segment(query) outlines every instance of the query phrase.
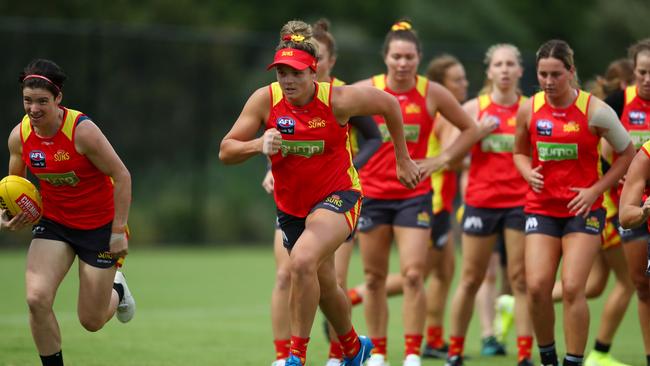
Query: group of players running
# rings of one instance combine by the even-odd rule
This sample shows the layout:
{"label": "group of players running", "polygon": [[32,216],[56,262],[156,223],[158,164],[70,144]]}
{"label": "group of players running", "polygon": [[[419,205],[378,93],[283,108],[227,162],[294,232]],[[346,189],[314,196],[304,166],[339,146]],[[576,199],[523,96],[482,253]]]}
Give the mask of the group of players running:
{"label": "group of players running", "polygon": [[[629,59],[612,63],[606,76],[591,93],[578,88],[572,48],[563,40],[546,41],[536,52],[536,71],[540,91],[527,99],[518,88],[523,72],[520,50],[510,44],[497,44],[486,50],[486,83],[477,97],[465,102],[467,83],[462,65],[450,55],[432,60],[426,77],[417,74],[422,55],[420,42],[409,21],[400,19],[387,33],[382,51],[387,71],[348,86],[330,74],[336,60],[336,48],[326,20],[311,26],[301,21],[291,21],[283,26],[272,65],[278,81],[254,91],[221,146],[220,159],[227,164],[239,163],[259,153],[267,155],[271,164],[262,186],[274,194],[277,207],[277,226],[274,249],[278,270],[272,300],[273,335],[277,357],[274,366],[304,366],[310,334],[318,306],[329,322],[330,346],[328,365],[387,366],[388,294],[403,293],[404,366],[421,366],[421,357],[438,357],[444,352],[447,366],[463,365],[465,339],[478,291],[492,266],[496,244],[502,242],[514,306],[519,366],[532,365],[533,336],[537,342],[542,365],[558,365],[554,332],[554,301],[563,301],[565,351],[563,366],[582,365],[590,325],[587,298],[599,294],[611,269],[617,281],[605,304],[594,349],[585,362],[590,365],[621,365],[608,352],[635,288],[644,345],[650,366],[650,287],[646,272],[649,235],[645,223],[650,215],[650,204],[643,201],[650,168],[650,38],[630,46]],[[462,268],[452,300],[449,344],[443,341],[442,327],[445,304],[453,273],[454,253],[450,223],[459,170],[464,207],[461,219]],[[353,236],[358,240],[365,274],[364,286],[346,292]],[[351,303],[363,302],[368,336],[359,336],[351,324]],[[395,241],[399,255],[399,274],[387,274],[391,242]],[[490,310],[494,301],[489,296],[479,296]],[[494,341],[488,331],[484,340]],[[261,126],[265,134],[255,137]]]}

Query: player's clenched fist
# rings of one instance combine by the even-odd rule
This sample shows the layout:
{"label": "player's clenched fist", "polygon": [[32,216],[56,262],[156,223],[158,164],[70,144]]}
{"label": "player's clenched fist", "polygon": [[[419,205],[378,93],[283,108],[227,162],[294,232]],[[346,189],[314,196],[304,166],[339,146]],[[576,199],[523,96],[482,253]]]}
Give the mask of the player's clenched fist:
{"label": "player's clenched fist", "polygon": [[269,128],[271,129],[267,129],[262,137],[262,153],[266,155],[273,155],[277,153],[281,148],[282,138],[281,134],[278,130],[274,128]]}

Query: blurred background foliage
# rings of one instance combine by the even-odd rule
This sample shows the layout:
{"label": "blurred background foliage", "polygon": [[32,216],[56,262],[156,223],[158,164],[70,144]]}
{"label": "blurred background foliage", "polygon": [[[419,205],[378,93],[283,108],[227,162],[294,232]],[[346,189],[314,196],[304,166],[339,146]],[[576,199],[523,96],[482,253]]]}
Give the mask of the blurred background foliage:
{"label": "blurred background foliage", "polygon": [[[0,42],[4,51],[0,61],[0,115],[3,119],[1,136],[7,136],[23,114],[17,74],[33,58],[50,58],[64,68],[70,77],[64,89],[64,105],[86,112],[103,129],[133,175],[133,201],[130,222],[135,246],[171,243],[216,244],[270,241],[274,217],[274,204],[259,186],[265,170],[265,160],[259,156],[242,165],[227,168],[218,161],[219,143],[238,115],[248,96],[257,88],[273,81],[274,73],[264,71],[272,57],[280,27],[290,18],[312,22],[323,16],[329,18],[340,50],[335,76],[351,82],[385,71],[380,53],[384,35],[394,21],[403,16],[410,17],[423,42],[422,73],[430,58],[443,52],[454,54],[465,64],[470,82],[470,97],[480,89],[484,77],[483,53],[492,43],[511,42],[522,50],[526,70],[521,89],[528,94],[535,92],[534,53],[541,43],[552,38],[566,39],[575,50],[577,67],[582,81],[603,73],[609,61],[626,55],[626,48],[638,39],[650,36],[650,4],[647,0],[539,1],[503,0],[488,1],[474,0],[333,1],[310,3],[292,0],[279,1],[125,0],[26,2],[0,0]],[[29,239],[29,233],[0,236],[4,244],[21,243]],[[4,170],[8,159],[6,149],[1,149]]]}

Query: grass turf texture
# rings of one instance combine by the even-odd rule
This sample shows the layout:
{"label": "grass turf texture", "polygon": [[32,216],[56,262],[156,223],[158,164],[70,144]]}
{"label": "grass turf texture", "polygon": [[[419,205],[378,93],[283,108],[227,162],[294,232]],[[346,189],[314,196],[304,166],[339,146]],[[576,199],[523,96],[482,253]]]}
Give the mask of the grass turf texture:
{"label": "grass turf texture", "polygon": [[[188,365],[270,365],[274,358],[270,321],[270,296],[274,278],[274,262],[270,245],[257,247],[231,247],[215,249],[143,249],[133,248],[124,270],[138,305],[135,317],[129,324],[121,324],[114,318],[98,333],[88,333],[78,322],[76,312],[77,282],[77,263],[73,265],[57,296],[55,310],[61,328],[66,365]],[[2,279],[0,309],[0,366],[40,365],[29,329],[27,311],[24,298],[24,281],[25,251],[2,251],[0,255],[0,275]],[[646,365],[637,317],[635,298],[633,301],[614,341],[612,352],[619,360],[634,365]],[[480,334],[475,313],[466,343],[466,353],[473,357],[465,363],[470,366],[497,365],[516,365],[516,346],[513,331],[507,341],[508,357],[479,358]],[[392,365],[401,365],[403,354],[403,338],[401,324],[401,297],[390,298],[389,343],[389,360]],[[308,355],[308,366],[325,365],[328,348],[321,329],[322,314],[318,313],[312,332]],[[592,348],[603,302],[603,298],[590,301],[592,323],[586,352]],[[359,253],[355,250],[350,271],[350,283],[357,283],[363,278]],[[556,307],[556,331],[560,357],[563,353],[562,322],[561,307]],[[353,312],[354,323],[360,335],[366,333],[362,309],[358,305]],[[442,360],[424,360],[423,365],[444,365]],[[397,270],[397,257],[394,251],[390,269]],[[446,319],[445,337],[449,328],[449,310]],[[538,360],[536,345],[532,352]],[[460,265],[458,256],[456,282]]]}

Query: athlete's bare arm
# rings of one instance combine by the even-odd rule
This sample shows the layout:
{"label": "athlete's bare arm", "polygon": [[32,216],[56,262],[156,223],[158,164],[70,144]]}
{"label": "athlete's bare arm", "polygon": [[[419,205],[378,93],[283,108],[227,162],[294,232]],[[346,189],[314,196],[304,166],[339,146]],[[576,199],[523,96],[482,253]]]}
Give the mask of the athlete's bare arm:
{"label": "athlete's bare arm", "polygon": [[27,176],[26,175],[26,167],[22,158],[22,146],[20,134],[20,128],[21,124],[17,124],[11,132],[8,141],[9,155],[9,164],[8,175],[15,175],[23,177]]}
{"label": "athlete's bare arm", "polygon": [[337,121],[347,121],[351,116],[364,115],[379,115],[383,116],[394,145],[398,171],[397,175],[400,182],[409,188],[414,188],[419,182],[422,176],[419,169],[411,159],[409,155],[404,137],[402,116],[400,107],[395,97],[379,89],[369,86],[354,85],[333,88],[331,97],[332,109]]}
{"label": "athlete's bare arm", "polygon": [[128,170],[117,154],[108,140],[95,123],[90,120],[85,120],[76,127],[75,134],[75,147],[78,152],[86,156],[93,164],[96,168],[113,179],[114,187],[114,207],[115,213],[112,226],[115,233],[124,233],[127,223],[131,198],[131,176]]}
{"label": "athlete's bare arm", "polygon": [[592,97],[589,106],[588,114],[590,130],[601,136],[613,147],[617,157],[608,170],[599,180],[590,187],[569,187],[578,194],[569,202],[568,206],[569,210],[577,215],[587,216],[594,201],[599,197],[608,189],[618,183],[625,173],[634,156],[635,151],[629,135],[621,124],[615,112],[606,104],[597,98]]}
{"label": "athlete's bare arm", "polygon": [[517,124],[516,127],[514,148],[513,155],[513,160],[516,167],[522,176],[528,183],[535,192],[541,192],[544,184],[540,166],[533,168],[532,164],[530,138],[530,134],[528,126],[532,113],[532,104],[533,100],[532,98],[519,108],[516,119]]}
{"label": "athlete's bare arm", "polygon": [[477,131],[476,122],[465,112],[451,92],[436,82],[430,82],[427,97],[427,108],[431,114],[431,118],[435,117],[436,112],[440,112],[441,115],[454,126],[460,130],[460,134],[452,141],[448,142],[448,148],[444,149],[438,156],[419,161],[420,166],[424,171],[425,175],[429,175],[438,170],[448,168],[452,162],[463,158],[478,138]]}
{"label": "athlete's bare arm", "polygon": [[628,169],[620,200],[619,213],[619,219],[622,227],[628,229],[639,226],[645,223],[650,216],[650,197],[640,206],[647,183],[650,179],[650,158],[644,150],[639,150]]}
{"label": "athlete's bare arm", "polygon": [[270,112],[270,93],[268,87],[262,87],[253,93],[244,106],[242,111],[229,132],[225,136],[222,141],[220,147],[219,157],[222,162],[226,164],[235,164],[240,163],[259,153],[267,153],[276,152],[280,149],[281,139],[280,133],[275,129],[270,129],[261,137],[255,138],[256,134],[263,125]]}
{"label": "athlete's bare arm", "polygon": [[[8,141],[9,155],[9,165],[8,174],[24,177],[26,176],[26,167],[22,159],[22,145],[20,135],[20,123],[11,131]],[[11,219],[8,214],[4,209],[0,215],[0,229],[8,229],[12,231],[19,230],[30,223],[26,215],[22,212]]]}

